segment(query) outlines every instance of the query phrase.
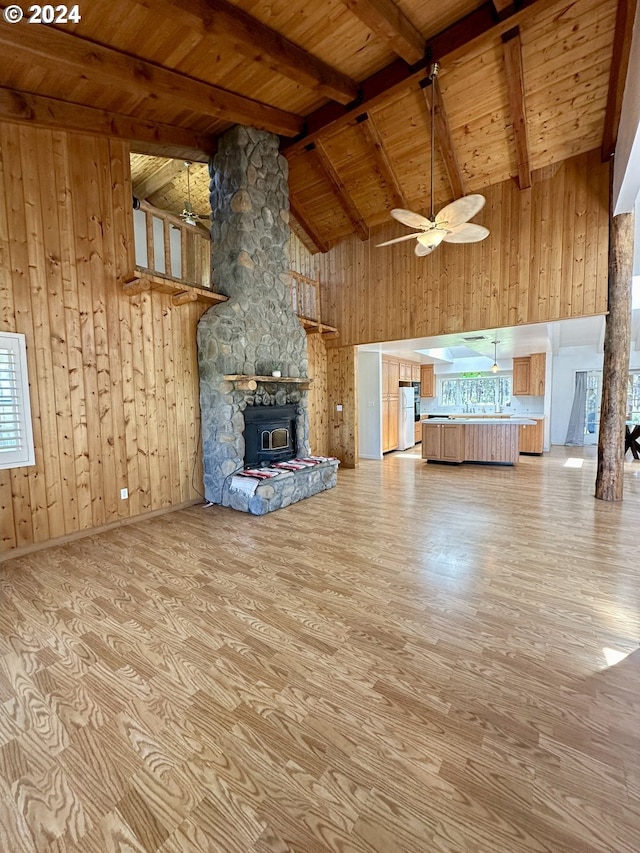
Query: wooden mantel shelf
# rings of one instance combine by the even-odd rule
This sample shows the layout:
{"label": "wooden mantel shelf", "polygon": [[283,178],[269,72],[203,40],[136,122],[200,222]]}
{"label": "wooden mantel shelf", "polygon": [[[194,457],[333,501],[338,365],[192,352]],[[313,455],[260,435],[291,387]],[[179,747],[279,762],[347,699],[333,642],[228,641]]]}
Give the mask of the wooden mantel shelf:
{"label": "wooden mantel shelf", "polygon": [[313,380],[308,378],[294,377],[274,377],[270,375],[243,375],[232,374],[223,376],[225,380],[233,382],[236,388],[240,390],[256,390],[258,382],[268,383],[291,384],[296,384],[300,386],[302,390],[307,390]]}

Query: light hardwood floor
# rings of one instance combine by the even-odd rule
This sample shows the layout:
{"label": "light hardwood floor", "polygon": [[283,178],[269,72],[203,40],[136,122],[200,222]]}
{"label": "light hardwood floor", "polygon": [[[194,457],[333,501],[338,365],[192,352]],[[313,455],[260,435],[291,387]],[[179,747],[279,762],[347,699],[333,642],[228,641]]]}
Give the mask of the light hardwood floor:
{"label": "light hardwood floor", "polygon": [[446,467],[420,462],[418,449],[340,472],[338,488],[263,518],[198,506],[7,562],[3,567],[0,648],[0,847],[2,853],[127,851],[263,853],[400,853],[636,853],[640,847],[640,558],[640,463],[627,463],[625,502],[607,505],[592,498],[596,460],[586,450],[583,468],[564,467],[576,449],[556,449],[549,456],[524,458],[517,468]]}

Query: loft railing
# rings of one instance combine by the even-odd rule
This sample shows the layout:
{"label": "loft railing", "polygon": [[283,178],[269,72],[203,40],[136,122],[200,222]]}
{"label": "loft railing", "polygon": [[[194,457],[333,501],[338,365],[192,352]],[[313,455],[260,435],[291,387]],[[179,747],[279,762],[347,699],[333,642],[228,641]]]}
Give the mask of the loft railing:
{"label": "loft railing", "polygon": [[320,304],[320,289],[319,282],[301,274],[291,270],[290,286],[291,304],[294,311],[302,320],[308,320],[316,322],[320,322],[321,317]]}
{"label": "loft railing", "polygon": [[[151,289],[173,294],[174,303],[178,305],[197,300],[207,302],[225,301],[227,297],[213,291],[211,271],[211,239],[208,230],[199,224],[194,226],[184,222],[181,218],[159,209],[145,201],[140,201],[134,212],[135,271],[123,281],[123,291],[132,296]],[[320,282],[290,269],[290,296],[292,308],[308,333],[320,333],[329,337],[338,335],[335,328],[321,322]],[[198,294],[183,285],[201,289]]]}
{"label": "loft railing", "polygon": [[308,333],[314,333],[318,332],[328,337],[337,336],[337,331],[334,327],[323,324],[321,314],[320,281],[308,277],[290,269],[290,292],[291,306]]}
{"label": "loft railing", "polygon": [[145,201],[140,201],[138,209],[134,209],[135,258],[137,267],[144,271],[190,285],[211,290],[211,241],[209,231],[199,223],[194,226],[185,222],[179,217],[157,208]]}

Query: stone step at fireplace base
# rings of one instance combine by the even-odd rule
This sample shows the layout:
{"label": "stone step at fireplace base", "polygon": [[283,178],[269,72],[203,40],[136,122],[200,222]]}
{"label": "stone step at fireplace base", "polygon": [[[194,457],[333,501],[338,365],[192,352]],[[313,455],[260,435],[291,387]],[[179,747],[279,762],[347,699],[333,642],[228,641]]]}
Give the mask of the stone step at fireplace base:
{"label": "stone step at fireplace base", "polygon": [[255,480],[245,477],[236,477],[229,480],[223,491],[222,505],[256,515],[263,515],[312,496],[337,485],[337,472],[339,460],[327,460],[310,467],[295,471],[284,471],[276,477],[265,480]]}

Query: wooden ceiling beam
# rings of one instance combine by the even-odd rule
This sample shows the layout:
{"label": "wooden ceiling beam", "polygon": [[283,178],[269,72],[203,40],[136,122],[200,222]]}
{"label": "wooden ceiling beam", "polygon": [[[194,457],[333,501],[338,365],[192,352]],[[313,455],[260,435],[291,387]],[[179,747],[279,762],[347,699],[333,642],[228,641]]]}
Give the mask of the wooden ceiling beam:
{"label": "wooden ceiling beam", "polygon": [[66,67],[76,79],[88,79],[102,86],[111,85],[139,96],[165,102],[199,114],[252,126],[286,136],[294,136],[302,130],[303,124],[300,117],[126,54],[48,26],[23,26],[19,23],[16,27],[0,26],[0,44],[22,59],[37,57],[39,68],[59,77]]}
{"label": "wooden ceiling beam", "polygon": [[394,169],[386,151],[384,144],[373,117],[370,113],[358,117],[358,123],[367,142],[372,148],[378,169],[386,185],[392,194],[394,207],[406,208],[408,204],[406,197],[401,187]]}
{"label": "wooden ceiling beam", "polygon": [[497,15],[492,2],[486,2],[475,11],[427,41],[427,57],[419,65],[418,69],[409,68],[403,60],[398,59],[361,83],[358,103],[345,107],[335,104],[325,105],[307,116],[305,120],[305,132],[294,142],[283,141],[282,149],[292,148],[299,151],[329,129],[333,132],[355,121],[359,114],[381,105],[395,96],[399,96],[412,86],[418,84],[429,61],[434,60],[452,62],[483,42],[498,38],[515,25],[522,24],[540,12],[557,5],[557,0],[521,0],[517,9],[500,21],[496,21]]}
{"label": "wooden ceiling beam", "polygon": [[160,6],[164,7],[175,16],[180,15],[180,21],[203,35],[229,38],[237,50],[247,58],[307,88],[317,91],[326,97],[345,105],[356,99],[358,92],[357,82],[330,66],[237,7],[223,0],[191,0],[187,3],[182,0],[136,0],[144,7],[157,13]]}
{"label": "wooden ceiling beam", "polygon": [[204,162],[215,152],[216,146],[213,138],[179,127],[171,126],[40,96],[0,87],[0,118],[14,122],[126,140],[144,149],[144,153],[155,152],[163,156],[185,157]]}
{"label": "wooden ceiling beam", "polygon": [[173,159],[162,164],[151,173],[148,177],[133,185],[133,189],[134,193],[138,198],[147,200],[157,192],[171,182],[179,175],[184,172],[186,168],[183,160]]}
{"label": "wooden ceiling beam", "polygon": [[502,20],[515,9],[515,0],[493,0],[493,4],[499,19]]}
{"label": "wooden ceiling beam", "polygon": [[529,150],[523,65],[521,40],[519,27],[515,27],[502,35],[503,46],[507,83],[508,96],[513,129],[517,163],[519,188],[525,189],[531,186],[531,166]]}
{"label": "wooden ceiling beam", "polygon": [[334,193],[358,237],[363,241],[368,239],[369,231],[357,207],[329,157],[321,141],[317,140],[312,151],[315,155],[320,168],[330,185]]}
{"label": "wooden ceiling beam", "polygon": [[390,48],[410,65],[420,62],[425,56],[425,39],[417,29],[392,0],[342,0],[345,6],[357,17],[377,36],[382,40],[386,41]]}
{"label": "wooden ceiling beam", "polygon": [[432,98],[435,94],[434,120],[435,128],[435,138],[438,149],[443,161],[454,199],[465,195],[464,178],[453,142],[450,128],[437,76],[431,85],[424,85],[422,89],[429,112],[431,118]]}
{"label": "wooden ceiling beam", "polygon": [[614,154],[619,126],[624,88],[627,75],[636,9],[637,0],[618,0],[612,58],[606,107],[601,152],[602,162],[607,161]]}
{"label": "wooden ceiling beam", "polygon": [[310,250],[314,247],[316,252],[328,253],[330,247],[327,242],[321,235],[310,219],[301,201],[290,191],[290,213],[304,233],[302,235],[293,225],[293,230]]}

